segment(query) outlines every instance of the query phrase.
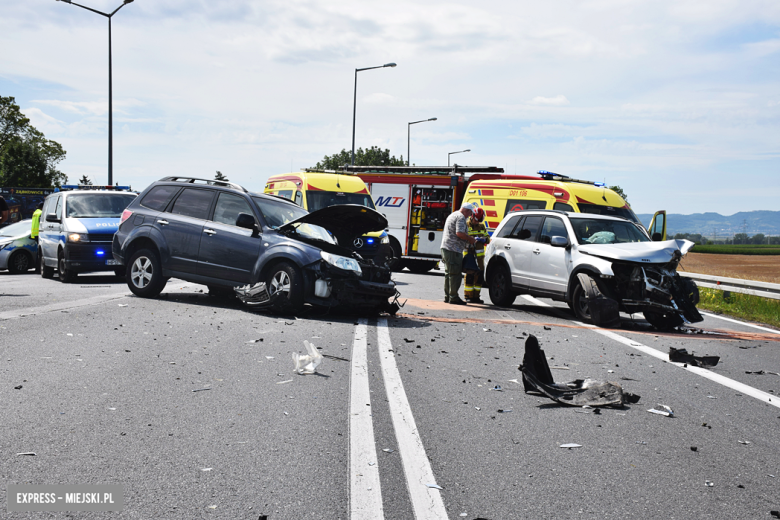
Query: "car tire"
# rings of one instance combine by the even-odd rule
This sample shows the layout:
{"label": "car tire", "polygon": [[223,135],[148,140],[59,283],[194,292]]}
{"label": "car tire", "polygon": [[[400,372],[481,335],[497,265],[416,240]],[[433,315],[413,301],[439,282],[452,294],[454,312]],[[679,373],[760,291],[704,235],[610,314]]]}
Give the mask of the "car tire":
{"label": "car tire", "polygon": [[156,252],[148,249],[142,249],[135,252],[131,257],[127,266],[125,278],[128,286],[133,294],[146,298],[153,298],[159,295],[165,285],[166,281],[163,277],[160,261]]}
{"label": "car tire", "polygon": [[390,239],[390,246],[393,252],[393,256],[396,260],[392,268],[392,272],[400,272],[404,267],[402,259],[402,252],[400,244],[395,238],[391,236]]}
{"label": "car tire", "polygon": [[275,309],[280,312],[289,312],[294,313],[300,311],[303,306],[303,294],[302,277],[295,266],[288,262],[280,262],[272,267],[268,272],[266,279],[266,288],[271,298],[275,300]]}
{"label": "car tire", "polygon": [[586,293],[579,281],[574,277],[572,283],[576,284],[574,287],[572,294],[572,301],[570,306],[576,317],[581,321],[587,323],[591,323],[592,319],[588,307],[588,302]]}
{"label": "car tire", "polygon": [[122,265],[124,266],[118,266],[114,267],[113,271],[116,277],[125,278],[126,276],[126,266]]}
{"label": "car tire", "polygon": [[45,265],[45,260],[41,250],[39,248],[38,255],[38,259],[39,269],[41,276],[45,279],[49,279],[53,278],[54,272],[54,267],[49,267]]}
{"label": "car tire", "polygon": [[26,272],[31,268],[32,260],[27,253],[22,251],[18,251],[11,256],[8,261],[8,269],[9,273],[14,274],[20,274]]}
{"label": "car tire", "polygon": [[493,304],[502,307],[508,307],[512,306],[517,296],[512,289],[511,278],[511,273],[506,265],[499,265],[491,270],[490,277],[488,281],[488,290],[490,299]]}
{"label": "car tire", "polygon": [[58,259],[59,280],[63,283],[71,283],[75,281],[77,277],[77,273],[72,270],[67,268],[64,253],[60,252]]}
{"label": "car tire", "polygon": [[406,262],[406,266],[410,272],[417,274],[424,274],[432,270],[436,265],[436,261],[416,260],[411,260]]}
{"label": "car tire", "polygon": [[683,292],[688,299],[691,304],[695,306],[699,303],[700,299],[700,295],[698,287],[695,282],[695,281],[690,278],[685,277],[681,277],[682,283],[682,288]]}
{"label": "car tire", "polygon": [[668,313],[652,311],[645,311],[643,313],[647,321],[655,328],[661,331],[667,331],[682,325],[684,322],[683,318],[676,313]]}

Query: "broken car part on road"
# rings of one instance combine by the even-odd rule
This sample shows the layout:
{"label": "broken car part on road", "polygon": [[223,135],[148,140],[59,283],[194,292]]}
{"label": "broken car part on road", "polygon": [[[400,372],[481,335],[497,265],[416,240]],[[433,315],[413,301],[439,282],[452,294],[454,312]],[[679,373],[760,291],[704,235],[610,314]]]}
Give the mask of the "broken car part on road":
{"label": "broken car part on road", "polygon": [[686,363],[692,366],[704,368],[711,368],[717,365],[720,359],[720,356],[695,356],[691,353],[688,353],[686,349],[678,349],[674,347],[670,347],[669,354],[669,360],[673,362]]}
{"label": "broken car part on road", "polygon": [[523,375],[524,388],[526,392],[536,392],[542,394],[559,403],[572,406],[622,406],[627,403],[637,403],[641,396],[629,393],[624,393],[622,388],[619,384],[589,379],[580,379],[565,383],[558,383],[554,382],[543,350],[540,349],[537,338],[530,334],[525,343],[525,351],[523,362],[519,367]]}

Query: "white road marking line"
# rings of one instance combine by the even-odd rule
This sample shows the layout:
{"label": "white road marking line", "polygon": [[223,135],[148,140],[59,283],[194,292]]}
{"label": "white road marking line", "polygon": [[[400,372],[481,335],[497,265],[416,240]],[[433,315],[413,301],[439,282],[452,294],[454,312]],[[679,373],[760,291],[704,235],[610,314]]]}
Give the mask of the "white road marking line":
{"label": "white road marking line", "polygon": [[444,520],[448,518],[440,490],[429,486],[437,484],[418,432],[397,366],[391,341],[386,318],[380,318],[377,323],[378,345],[382,369],[390,411],[413,509],[416,520]]}
{"label": "white road marking line", "polygon": [[752,323],[737,320],[710,313],[700,311],[700,314],[738,324],[758,329],[763,331],[772,333],[776,334],[780,334],[780,331],[756,325]]}
{"label": "white road marking line", "polygon": [[350,457],[350,519],[355,520],[380,520],[384,518],[378,465],[373,426],[367,365],[367,319],[360,319],[355,329],[351,360],[350,391],[350,419],[349,423]]}
{"label": "white road marking line", "polygon": [[[706,369],[669,361],[668,354],[625,337],[619,335],[611,331],[605,330],[592,325],[572,320],[573,323],[593,330],[598,333],[656,358],[703,377],[744,394],[748,395],[773,406],[780,408],[780,398],[724,376]],[[544,307],[557,308],[530,296],[525,295],[522,297],[537,305]]]}

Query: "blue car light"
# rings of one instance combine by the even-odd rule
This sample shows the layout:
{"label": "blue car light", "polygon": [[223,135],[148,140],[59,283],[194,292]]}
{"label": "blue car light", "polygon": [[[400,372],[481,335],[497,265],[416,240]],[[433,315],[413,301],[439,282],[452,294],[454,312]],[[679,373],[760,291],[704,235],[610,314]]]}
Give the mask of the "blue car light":
{"label": "blue car light", "polygon": [[374,243],[374,239],[373,238],[369,238],[366,240],[367,244],[372,244]]}
{"label": "blue car light", "polygon": [[101,250],[97,250],[96,253],[96,255],[101,256],[105,255],[105,251]]}

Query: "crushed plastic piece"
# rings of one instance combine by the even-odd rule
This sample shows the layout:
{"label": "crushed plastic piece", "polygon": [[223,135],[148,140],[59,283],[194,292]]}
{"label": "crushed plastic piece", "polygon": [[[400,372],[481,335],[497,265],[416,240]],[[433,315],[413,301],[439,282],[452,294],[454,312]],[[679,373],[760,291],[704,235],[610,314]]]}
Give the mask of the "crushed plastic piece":
{"label": "crushed plastic piece", "polygon": [[381,450],[384,452],[389,453],[393,453],[394,451],[394,450],[386,448]]}
{"label": "crushed plastic piece", "polygon": [[751,442],[746,440],[738,440],[739,443],[744,445],[748,445],[752,443]]}
{"label": "crushed plastic piece", "polygon": [[674,413],[671,408],[665,405],[660,404],[656,406],[662,409],[651,409],[647,410],[648,412],[669,417],[674,417]]}
{"label": "crushed plastic piece", "polygon": [[204,391],[211,390],[211,388],[204,388],[200,389],[195,389],[191,391],[193,392],[199,392]]}
{"label": "crushed plastic piece", "polygon": [[579,448],[583,446],[578,444],[572,443],[566,443],[568,444],[564,444],[560,445],[560,448],[569,448],[567,449]]}
{"label": "crushed plastic piece", "polygon": [[20,453],[17,453],[17,456],[36,456],[36,453],[34,452],[24,452]]}
{"label": "crushed plastic piece", "polygon": [[554,383],[544,351],[540,349],[537,338],[530,334],[525,343],[525,354],[523,358],[523,362],[519,367],[523,375],[523,382],[525,391],[539,393],[544,395],[553,400],[562,404],[579,407],[584,405],[597,406],[621,406],[627,403],[637,403],[641,396],[629,393],[624,393],[622,388],[619,384],[591,379],[578,379],[570,382],[560,383]]}
{"label": "crushed plastic piece", "polygon": [[314,374],[317,367],[321,364],[323,356],[319,352],[315,346],[306,340],[303,342],[309,355],[303,355],[296,352],[292,352],[292,358],[295,364],[294,371],[299,374]]}
{"label": "crushed plastic piece", "polygon": [[512,409],[498,409],[497,412],[500,413],[508,413],[512,412]]}
{"label": "crushed plastic piece", "polygon": [[214,468],[208,467],[210,468],[202,468],[201,471],[204,472],[208,472],[212,470]]}
{"label": "crushed plastic piece", "polygon": [[709,487],[713,487],[714,485],[714,483],[708,480],[705,480],[705,486]]}
{"label": "crushed plastic piece", "polygon": [[288,383],[293,381],[292,379],[290,380],[280,381],[275,384],[283,384]]}
{"label": "crushed plastic piece", "polygon": [[494,387],[489,390],[499,391],[503,391],[502,387],[499,385],[495,385]]}
{"label": "crushed plastic piece", "polygon": [[259,339],[255,339],[247,341],[246,343],[251,344],[257,343],[259,342],[263,342],[264,340],[264,338],[257,338]]}
{"label": "crushed plastic piece", "polygon": [[428,483],[425,485],[429,488],[443,490],[443,488],[434,483]]}
{"label": "crushed plastic piece", "polygon": [[128,304],[118,304],[119,307],[128,307]]}
{"label": "crushed plastic piece", "polygon": [[686,363],[696,367],[707,368],[711,368],[717,365],[720,359],[720,356],[695,356],[691,353],[690,355],[686,349],[677,349],[673,347],[670,347],[669,352],[669,360],[673,362]]}

